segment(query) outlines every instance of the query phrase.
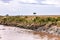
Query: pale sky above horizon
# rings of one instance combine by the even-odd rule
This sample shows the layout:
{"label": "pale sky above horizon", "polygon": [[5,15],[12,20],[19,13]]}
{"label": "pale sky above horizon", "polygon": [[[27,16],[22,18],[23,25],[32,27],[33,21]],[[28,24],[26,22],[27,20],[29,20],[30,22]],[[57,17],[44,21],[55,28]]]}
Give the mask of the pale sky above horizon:
{"label": "pale sky above horizon", "polygon": [[33,15],[33,11],[34,12],[38,13],[35,15],[60,15],[60,0],[0,0],[0,15],[4,15],[8,14],[11,15]]}

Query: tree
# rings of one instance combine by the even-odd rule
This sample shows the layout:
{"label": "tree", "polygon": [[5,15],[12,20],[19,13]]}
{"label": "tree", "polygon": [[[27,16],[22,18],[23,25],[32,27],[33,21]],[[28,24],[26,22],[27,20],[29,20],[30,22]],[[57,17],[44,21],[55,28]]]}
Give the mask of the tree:
{"label": "tree", "polygon": [[6,16],[9,16],[7,13]]}
{"label": "tree", "polygon": [[34,12],[33,14],[35,15],[37,13]]}

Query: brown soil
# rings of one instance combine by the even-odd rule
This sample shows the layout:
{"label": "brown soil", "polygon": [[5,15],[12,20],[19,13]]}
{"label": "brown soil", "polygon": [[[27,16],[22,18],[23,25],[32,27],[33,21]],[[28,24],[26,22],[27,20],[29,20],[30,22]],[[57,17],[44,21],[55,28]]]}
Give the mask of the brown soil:
{"label": "brown soil", "polygon": [[39,35],[43,37],[43,36],[47,35],[49,39],[52,38],[59,38],[55,40],[60,40],[60,36],[56,35],[50,34],[43,32],[34,32],[35,35]]}

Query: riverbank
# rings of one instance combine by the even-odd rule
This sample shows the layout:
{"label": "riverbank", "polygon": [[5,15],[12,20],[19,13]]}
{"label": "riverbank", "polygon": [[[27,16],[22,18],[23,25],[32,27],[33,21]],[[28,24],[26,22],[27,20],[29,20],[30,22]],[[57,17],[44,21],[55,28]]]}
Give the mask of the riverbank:
{"label": "riverbank", "polygon": [[14,26],[22,28],[30,29],[34,30],[40,27],[44,26],[48,27],[52,25],[55,25],[60,26],[59,23],[60,25],[59,19],[60,21],[59,16],[0,16],[0,23],[1,25]]}
{"label": "riverbank", "polygon": [[[33,30],[38,32],[43,31],[41,32],[46,32],[52,34],[56,33],[60,35],[59,29],[60,31],[59,26],[60,28],[60,16],[0,16],[0,24],[3,25],[10,26],[14,27],[12,26],[17,27],[27,29]],[[56,27],[55,28],[55,26],[56,26]]]}
{"label": "riverbank", "polygon": [[[42,33],[46,32],[45,33],[57,36],[60,36],[60,27],[58,27],[55,25],[56,26],[52,26],[48,28],[47,28],[43,26],[44,27],[40,27],[37,29],[32,30],[36,32],[38,33],[39,32],[44,32]],[[19,28],[25,29],[27,28],[17,27]],[[16,27],[17,26],[11,26],[12,27]],[[28,28],[26,29],[31,30],[33,29],[28,29]],[[3,25],[6,26],[8,25]],[[10,27],[10,25],[8,26],[9,27]]]}
{"label": "riverbank", "polygon": [[45,32],[38,32],[31,30],[23,29],[21,28],[8,26],[0,25],[0,40],[60,40],[60,36],[57,35],[49,34]]}

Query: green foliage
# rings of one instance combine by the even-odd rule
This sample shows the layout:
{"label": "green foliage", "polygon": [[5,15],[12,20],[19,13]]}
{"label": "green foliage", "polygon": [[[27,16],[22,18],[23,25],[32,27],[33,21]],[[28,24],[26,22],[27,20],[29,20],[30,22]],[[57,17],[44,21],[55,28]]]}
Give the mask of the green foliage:
{"label": "green foliage", "polygon": [[52,18],[51,17],[47,17],[46,20],[47,21],[52,21]]}
{"label": "green foliage", "polygon": [[60,17],[58,17],[57,20],[60,21]]}
{"label": "green foliage", "polygon": [[29,24],[30,25],[35,23],[36,24],[43,25],[44,24],[48,24],[49,22],[53,23],[57,23],[59,26],[60,24],[59,20],[60,22],[60,17],[54,18],[56,17],[49,17],[43,18],[38,16],[34,16],[34,19],[33,16],[31,20],[28,16],[22,16],[24,17],[20,16],[2,16],[4,17],[0,17],[0,23],[7,24],[14,24],[19,26],[23,26],[24,25],[25,26]]}
{"label": "green foliage", "polygon": [[37,17],[32,21],[37,22],[41,22],[41,18]]}

